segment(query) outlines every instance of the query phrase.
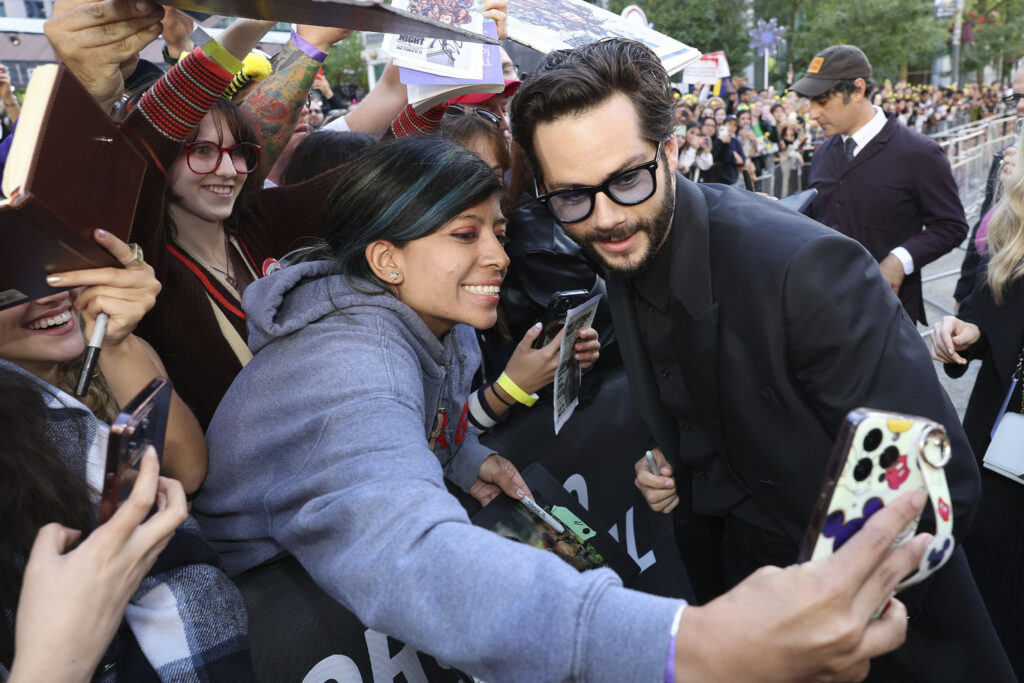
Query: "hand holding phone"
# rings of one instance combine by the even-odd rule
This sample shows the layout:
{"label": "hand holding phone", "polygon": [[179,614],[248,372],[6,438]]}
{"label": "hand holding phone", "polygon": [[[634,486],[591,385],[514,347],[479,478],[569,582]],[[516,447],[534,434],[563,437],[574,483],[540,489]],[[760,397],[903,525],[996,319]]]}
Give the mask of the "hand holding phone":
{"label": "hand holding phone", "polygon": [[[142,459],[136,484],[126,505],[75,547],[82,533],[53,522],[38,531],[23,575],[15,631],[15,657],[10,680],[89,680],[122,620],[127,603],[187,515],[187,505],[183,488],[176,480],[159,477],[159,462],[150,448]],[[154,503],[158,511],[146,519]]]}
{"label": "hand holding phone", "polygon": [[171,396],[171,384],[168,379],[159,377],[153,380],[134,398],[123,409],[111,425],[108,444],[106,472],[100,506],[99,523],[103,524],[112,517],[117,509],[131,494],[137,478],[143,455],[149,447],[155,449],[158,459],[162,455]]}
{"label": "hand holding phone", "polygon": [[564,326],[567,312],[585,302],[590,298],[589,290],[579,289],[578,290],[558,291],[553,294],[541,319],[542,328],[541,333],[533,343],[533,347],[537,349],[547,346]]}
{"label": "hand holding phone", "polygon": [[[896,589],[903,589],[922,581],[941,567],[951,557],[954,545],[952,503],[943,468],[951,456],[950,443],[943,427],[928,419],[860,408],[848,414],[837,438],[816,507],[801,548],[799,561],[822,559],[836,552],[856,534],[870,517],[908,491],[921,491],[931,500],[935,526],[934,537],[916,572],[899,583]],[[919,514],[897,538],[894,545],[902,545],[915,535],[920,519]]]}

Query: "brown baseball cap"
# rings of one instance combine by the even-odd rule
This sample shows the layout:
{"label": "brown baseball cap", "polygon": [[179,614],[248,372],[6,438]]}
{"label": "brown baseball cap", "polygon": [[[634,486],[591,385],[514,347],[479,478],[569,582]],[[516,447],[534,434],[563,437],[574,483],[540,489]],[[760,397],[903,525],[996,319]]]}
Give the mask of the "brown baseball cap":
{"label": "brown baseball cap", "polygon": [[840,80],[862,78],[867,79],[871,77],[872,68],[865,54],[857,47],[850,45],[835,45],[822,50],[812,59],[804,76],[788,89],[804,97],[816,97],[834,88]]}

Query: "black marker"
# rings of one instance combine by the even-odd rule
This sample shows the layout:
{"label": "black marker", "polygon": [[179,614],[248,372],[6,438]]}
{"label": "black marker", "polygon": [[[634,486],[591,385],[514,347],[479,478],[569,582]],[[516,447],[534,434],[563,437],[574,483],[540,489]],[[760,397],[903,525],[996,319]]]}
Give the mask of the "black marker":
{"label": "black marker", "polygon": [[104,339],[109,318],[107,314],[101,312],[97,316],[92,334],[88,343],[80,375],[75,390],[75,395],[79,397],[86,397],[93,372],[98,362],[99,353]]}

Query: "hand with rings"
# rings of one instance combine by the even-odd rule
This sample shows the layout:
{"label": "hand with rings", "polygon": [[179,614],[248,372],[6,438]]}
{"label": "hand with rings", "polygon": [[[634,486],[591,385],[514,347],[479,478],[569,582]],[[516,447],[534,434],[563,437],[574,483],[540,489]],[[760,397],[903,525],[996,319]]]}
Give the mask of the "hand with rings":
{"label": "hand with rings", "polygon": [[91,335],[96,316],[102,312],[109,316],[104,346],[117,345],[130,335],[144,315],[154,306],[161,285],[155,277],[153,268],[145,263],[141,248],[136,244],[127,244],[105,230],[99,229],[94,232],[94,240],[109,252],[122,264],[123,268],[111,267],[97,268],[52,274],[46,280],[53,287],[84,287],[77,295],[74,308],[82,313],[84,330],[87,338]]}

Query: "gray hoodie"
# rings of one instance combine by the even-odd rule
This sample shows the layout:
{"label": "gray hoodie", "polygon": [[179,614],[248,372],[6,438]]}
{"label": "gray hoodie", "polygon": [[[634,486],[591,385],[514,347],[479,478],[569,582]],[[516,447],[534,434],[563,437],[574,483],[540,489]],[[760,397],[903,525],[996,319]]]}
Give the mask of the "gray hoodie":
{"label": "gray hoodie", "polygon": [[[460,324],[440,342],[414,312],[389,294],[365,294],[355,290],[341,276],[328,276],[328,263],[316,262],[293,265],[250,285],[244,297],[254,359],[244,368],[221,403],[209,428],[210,472],[193,509],[206,534],[222,554],[229,574],[235,575],[286,551],[296,557],[319,585],[368,625],[487,681],[657,681],[663,678],[671,621],[681,602],[624,589],[610,569],[580,573],[549,553],[518,544],[471,525],[463,508],[445,489],[444,476],[465,489],[473,483],[479,465],[489,452],[459,417],[480,355],[472,329]],[[426,441],[440,400],[450,415],[443,439],[432,454]]]}

